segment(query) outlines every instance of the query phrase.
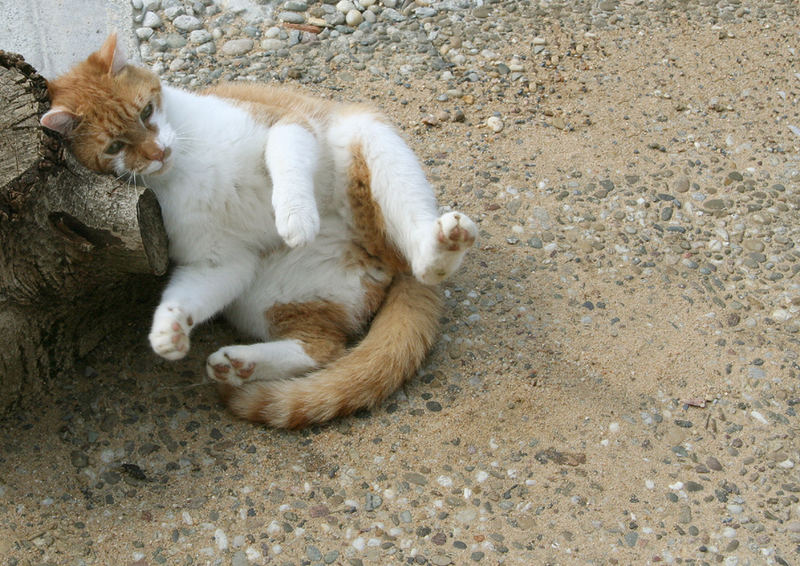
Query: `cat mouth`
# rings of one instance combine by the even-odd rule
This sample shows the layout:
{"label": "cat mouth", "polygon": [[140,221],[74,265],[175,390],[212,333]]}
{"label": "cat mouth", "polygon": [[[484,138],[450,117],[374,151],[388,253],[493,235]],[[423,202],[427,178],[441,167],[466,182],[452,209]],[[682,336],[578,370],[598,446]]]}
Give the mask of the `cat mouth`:
{"label": "cat mouth", "polygon": [[140,173],[144,175],[161,175],[170,169],[172,164],[171,153],[170,149],[168,147],[164,152],[162,159],[151,161]]}

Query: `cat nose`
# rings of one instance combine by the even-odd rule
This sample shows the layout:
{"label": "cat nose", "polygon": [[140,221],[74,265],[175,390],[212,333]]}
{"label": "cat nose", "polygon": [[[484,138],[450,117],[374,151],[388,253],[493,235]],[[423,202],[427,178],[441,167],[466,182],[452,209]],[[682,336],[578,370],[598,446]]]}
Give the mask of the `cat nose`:
{"label": "cat nose", "polygon": [[145,155],[149,160],[154,161],[163,161],[165,154],[164,150],[156,146],[145,149]]}

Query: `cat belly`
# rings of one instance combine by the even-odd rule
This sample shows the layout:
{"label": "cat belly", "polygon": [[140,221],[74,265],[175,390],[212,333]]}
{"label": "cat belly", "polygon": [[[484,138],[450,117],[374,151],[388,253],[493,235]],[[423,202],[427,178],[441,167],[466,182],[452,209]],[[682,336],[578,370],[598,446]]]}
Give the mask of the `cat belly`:
{"label": "cat belly", "polygon": [[225,316],[238,330],[251,336],[266,340],[270,338],[270,331],[265,314],[273,306],[324,300],[337,304],[354,317],[362,313],[365,301],[365,279],[369,281],[388,282],[390,276],[353,259],[353,243],[340,220],[329,218],[323,219],[321,231],[311,244],[298,248],[280,248],[263,258],[258,268],[253,282],[225,311]]}

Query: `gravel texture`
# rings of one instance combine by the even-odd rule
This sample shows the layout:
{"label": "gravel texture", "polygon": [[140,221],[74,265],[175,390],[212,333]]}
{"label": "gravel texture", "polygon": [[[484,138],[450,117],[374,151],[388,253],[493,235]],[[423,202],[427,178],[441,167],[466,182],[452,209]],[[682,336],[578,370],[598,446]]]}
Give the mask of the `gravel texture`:
{"label": "gravel texture", "polygon": [[0,425],[0,555],[5,565],[304,564],[794,564],[800,562],[800,449],[797,439],[799,292],[800,73],[796,2],[739,0],[490,2],[401,0],[290,1],[234,10],[210,1],[133,0],[142,60],[171,82],[196,89],[219,80],[258,80],[296,84],[325,97],[374,104],[393,119],[421,158],[443,206],[464,210],[480,225],[480,242],[458,274],[443,286],[447,306],[441,339],[420,374],[378,409],[294,434],[235,421],[201,380],[204,356],[234,337],[222,322],[199,329],[189,359],[174,364],[158,360],[145,346],[149,311],[87,358],[84,371],[53,384],[51,395],[33,400]]}

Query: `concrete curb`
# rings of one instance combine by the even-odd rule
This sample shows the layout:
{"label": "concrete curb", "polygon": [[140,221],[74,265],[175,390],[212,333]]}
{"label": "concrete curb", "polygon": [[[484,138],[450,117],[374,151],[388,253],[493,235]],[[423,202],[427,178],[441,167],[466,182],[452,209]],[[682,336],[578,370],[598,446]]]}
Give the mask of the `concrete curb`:
{"label": "concrete curb", "polygon": [[126,0],[0,0],[0,49],[19,53],[46,78],[52,78],[66,71],[76,62],[84,58],[97,49],[109,33],[116,31],[123,47],[132,60],[138,60],[137,40],[133,32],[133,16],[131,2]]}

